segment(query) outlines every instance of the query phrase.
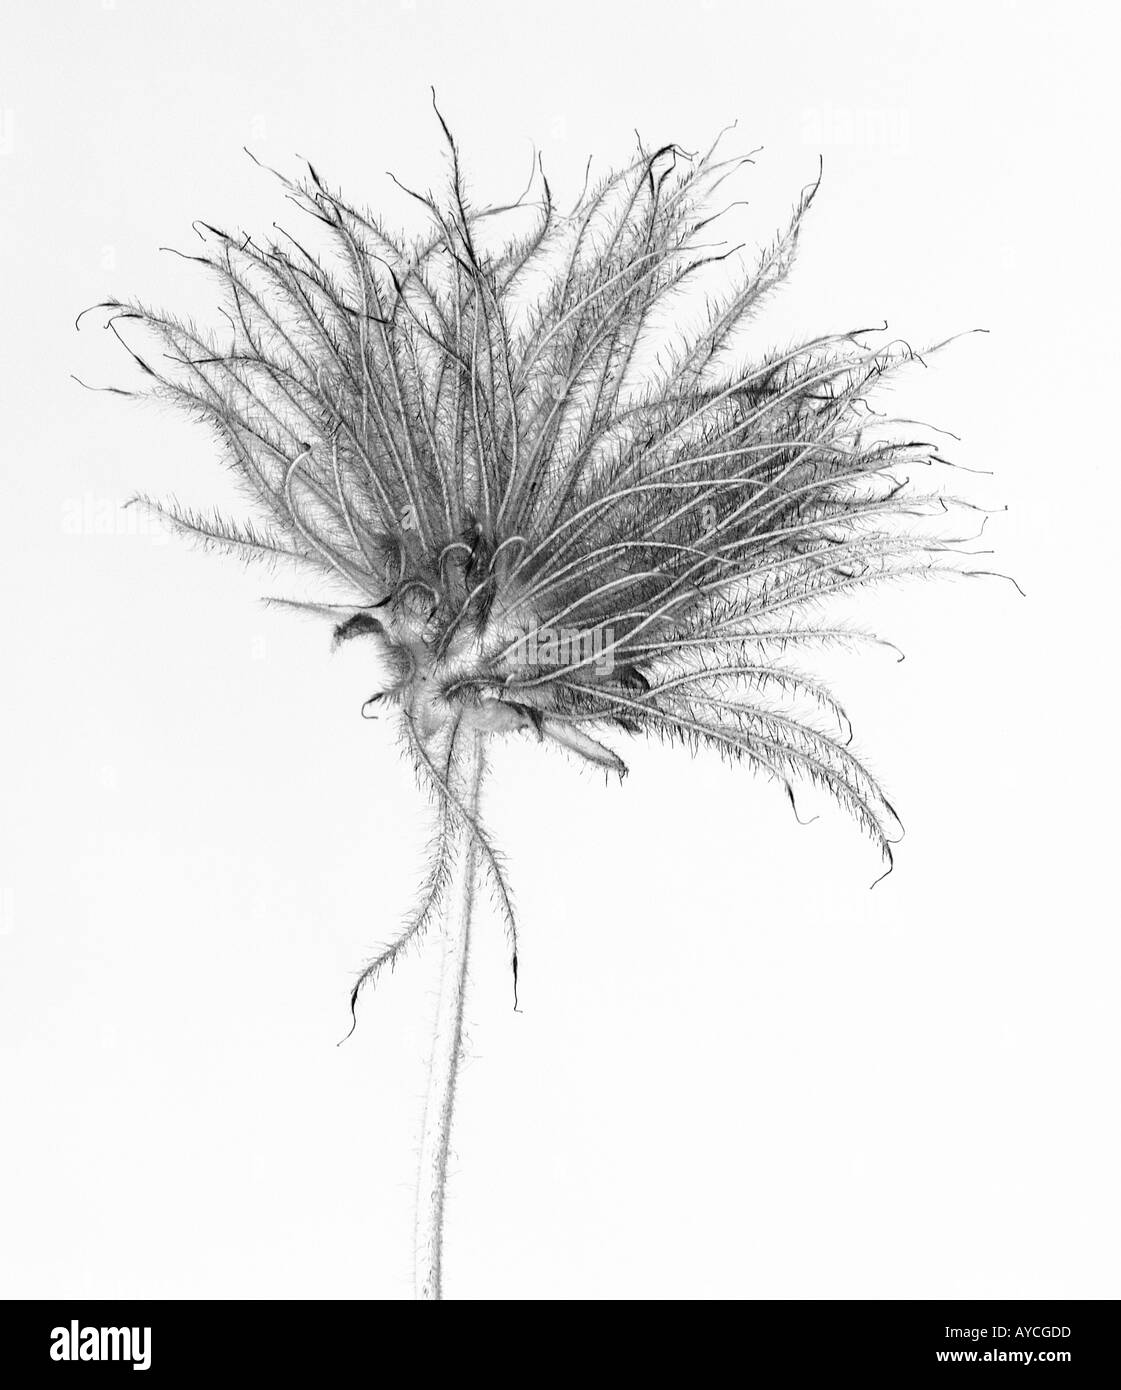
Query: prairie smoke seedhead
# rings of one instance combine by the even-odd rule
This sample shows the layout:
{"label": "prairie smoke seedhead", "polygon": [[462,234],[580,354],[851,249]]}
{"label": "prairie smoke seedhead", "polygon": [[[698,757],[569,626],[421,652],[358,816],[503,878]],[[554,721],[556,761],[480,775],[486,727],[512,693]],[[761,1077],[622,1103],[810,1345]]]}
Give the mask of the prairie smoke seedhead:
{"label": "prairie smoke seedhead", "polygon": [[[632,162],[585,188],[571,213],[559,213],[538,160],[536,199],[480,209],[470,203],[455,142],[444,124],[452,172],[447,196],[416,193],[429,229],[410,242],[330,190],[312,166],[303,180],[275,175],[318,234],[311,246],[286,230],[267,240],[197,221],[203,251],[189,256],[218,277],[226,336],[132,302],[107,301],[108,325],[140,324],[158,340],[156,356],[127,345],[155,393],[212,425],[263,520],[242,524],[139,498],[181,533],[252,559],[285,560],[335,583],[336,601],[273,600],[330,617],[337,641],[365,640],[378,648],[390,677],[365,710],[395,707],[416,762],[446,804],[459,732],[549,739],[600,768],[625,773],[611,730],[712,747],[792,790],[799,778],[827,791],[853,816],[890,863],[893,808],[849,746],[852,730],[835,696],[788,659],[813,644],[856,641],[864,635],[821,618],[821,604],[883,580],[953,569],[960,542],[921,524],[946,518],[952,501],[938,486],[915,487],[911,475],[946,463],[924,430],[875,412],[868,399],[886,376],[925,357],[900,340],[874,343],[879,330],[832,331],[744,360],[739,335],[788,272],[817,182],[802,191],[789,223],[731,288],[714,296],[708,276],[726,274],[733,252],[715,242],[715,190],[752,158],[639,147]],[[530,214],[533,225],[517,234],[489,235],[503,219]]]}

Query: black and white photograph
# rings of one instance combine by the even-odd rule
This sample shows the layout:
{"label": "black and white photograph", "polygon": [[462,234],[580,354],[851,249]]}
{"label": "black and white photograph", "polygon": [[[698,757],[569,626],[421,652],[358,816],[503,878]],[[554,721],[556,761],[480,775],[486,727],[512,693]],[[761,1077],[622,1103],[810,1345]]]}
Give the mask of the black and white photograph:
{"label": "black and white photograph", "polygon": [[[0,403],[3,702],[0,818],[0,1289],[9,1383],[33,1385],[70,1361],[193,1383],[219,1361],[238,1377],[314,1365],[330,1385],[359,1366],[344,1344],[377,1328],[376,1302],[731,1303],[752,1360],[875,1377],[890,1345],[894,1384],[963,1361],[1097,1369],[1121,1290],[1114,594],[1117,447],[1107,431],[1118,372],[1116,24],[1104,7],[1007,0],[984,4],[432,0],[2,0],[0,7]],[[228,1329],[256,1320],[259,1335],[218,1354]]]}

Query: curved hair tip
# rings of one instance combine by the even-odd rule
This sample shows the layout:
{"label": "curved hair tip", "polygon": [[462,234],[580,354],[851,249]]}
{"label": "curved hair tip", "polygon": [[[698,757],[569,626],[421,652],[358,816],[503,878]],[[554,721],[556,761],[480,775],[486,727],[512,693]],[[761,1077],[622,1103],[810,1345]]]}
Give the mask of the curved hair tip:
{"label": "curved hair tip", "polygon": [[869,891],[873,890],[877,885],[894,872],[894,864],[889,855],[889,861],[888,866],[881,875],[876,878],[869,886]]}
{"label": "curved hair tip", "polygon": [[336,1047],[341,1047],[354,1034],[357,1025],[356,1002],[360,984],[353,988],[350,998],[350,1004],[352,1019],[351,1027],[343,1038],[336,1043]]}

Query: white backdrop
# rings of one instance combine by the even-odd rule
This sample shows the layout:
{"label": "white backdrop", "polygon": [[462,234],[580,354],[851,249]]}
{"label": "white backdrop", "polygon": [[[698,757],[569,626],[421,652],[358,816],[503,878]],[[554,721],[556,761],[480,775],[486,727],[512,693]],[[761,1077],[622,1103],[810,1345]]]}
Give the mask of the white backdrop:
{"label": "white backdrop", "polygon": [[75,335],[76,311],[110,294],[203,310],[207,281],[156,248],[189,243],[192,217],[265,228],[289,208],[240,147],[292,171],[301,153],[353,198],[407,214],[384,170],[423,186],[441,177],[443,152],[427,89],[434,82],[481,198],[520,190],[536,143],[560,202],[576,199],[588,153],[604,168],[644,138],[695,147],[736,118],[741,147],[766,146],[739,186],[745,235],[763,244],[824,155],[825,177],[790,288],[771,302],[763,337],[888,320],[917,343],[987,326],[898,387],[899,407],[955,430],[972,498],[1011,507],[986,533],[1029,597],[996,580],[886,592],[850,613],[903,645],[906,662],[874,649],[830,663],[866,753],[909,825],[894,875],[870,893],[877,856],[836,810],[801,829],[780,794],[714,761],[631,747],[629,781],[610,788],[522,740],[498,753],[486,814],[509,858],[523,928],[521,1014],[512,1013],[499,924],[480,923],[450,1201],[447,1276],[450,1297],[1119,1297],[1114,618],[1116,321],[1114,89],[1096,6],[688,3],[273,3],[6,0],[0,50],[3,780],[0,802],[0,1293],[10,1296],[409,1297],[412,1190],[435,956],[415,955],[366,1002],[357,1034],[340,1049],[351,973],[403,917],[420,871],[424,806],[384,727],[357,715],[373,684],[360,652],[331,655],[323,628],[256,604],[270,581],[136,527],[118,506],[135,489],[217,502],[231,491],[205,432],[174,416],[80,389],[67,376],[128,384],[129,364],[95,322]]}

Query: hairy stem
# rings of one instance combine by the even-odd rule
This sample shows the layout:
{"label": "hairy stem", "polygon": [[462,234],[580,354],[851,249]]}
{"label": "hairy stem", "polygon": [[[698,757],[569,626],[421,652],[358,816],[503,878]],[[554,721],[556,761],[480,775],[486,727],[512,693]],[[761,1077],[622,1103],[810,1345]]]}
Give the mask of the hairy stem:
{"label": "hairy stem", "polygon": [[[472,914],[476,890],[478,850],[469,827],[461,823],[454,828],[454,866],[446,891],[442,928],[442,960],[420,1154],[415,1233],[415,1283],[418,1300],[439,1300],[442,1296],[442,1242],[449,1143],[462,1038]],[[463,733],[456,737],[458,762],[453,775],[456,793],[471,819],[476,819],[484,765],[481,733]]]}

